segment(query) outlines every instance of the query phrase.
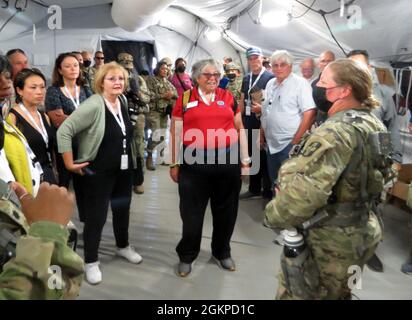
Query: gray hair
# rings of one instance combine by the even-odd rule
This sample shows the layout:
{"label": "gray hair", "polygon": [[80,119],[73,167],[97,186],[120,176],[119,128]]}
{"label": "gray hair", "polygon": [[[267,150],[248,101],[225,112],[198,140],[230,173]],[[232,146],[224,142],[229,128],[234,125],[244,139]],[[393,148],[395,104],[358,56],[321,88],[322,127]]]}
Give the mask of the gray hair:
{"label": "gray hair", "polygon": [[280,59],[287,63],[287,64],[292,65],[294,60],[293,56],[287,51],[285,50],[277,50],[272,54],[271,59],[271,60],[272,65],[275,61],[276,60]]}
{"label": "gray hair", "polygon": [[200,77],[202,72],[206,66],[211,66],[215,68],[218,72],[222,73],[222,67],[220,63],[216,60],[211,58],[207,59],[205,59],[197,61],[192,67],[192,79],[195,85],[197,85],[197,78],[199,78]]}

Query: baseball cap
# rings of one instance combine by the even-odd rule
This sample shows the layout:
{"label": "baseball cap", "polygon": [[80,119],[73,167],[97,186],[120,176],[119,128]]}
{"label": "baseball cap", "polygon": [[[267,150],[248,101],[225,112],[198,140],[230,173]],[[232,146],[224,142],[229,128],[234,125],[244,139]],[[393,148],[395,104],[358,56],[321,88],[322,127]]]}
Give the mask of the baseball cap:
{"label": "baseball cap", "polygon": [[248,58],[253,55],[263,56],[262,50],[259,48],[255,47],[251,47],[246,50],[246,58]]}

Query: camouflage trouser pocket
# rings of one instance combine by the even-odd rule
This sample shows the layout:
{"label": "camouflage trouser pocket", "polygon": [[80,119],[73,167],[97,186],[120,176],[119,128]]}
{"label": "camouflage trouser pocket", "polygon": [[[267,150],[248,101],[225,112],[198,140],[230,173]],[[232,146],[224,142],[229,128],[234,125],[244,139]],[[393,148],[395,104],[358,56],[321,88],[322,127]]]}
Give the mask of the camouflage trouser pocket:
{"label": "camouflage trouser pocket", "polygon": [[318,268],[309,250],[307,249],[295,258],[287,258],[282,253],[281,260],[281,266],[284,277],[287,290],[294,296],[294,298],[309,300],[319,298],[320,282],[320,277]]}

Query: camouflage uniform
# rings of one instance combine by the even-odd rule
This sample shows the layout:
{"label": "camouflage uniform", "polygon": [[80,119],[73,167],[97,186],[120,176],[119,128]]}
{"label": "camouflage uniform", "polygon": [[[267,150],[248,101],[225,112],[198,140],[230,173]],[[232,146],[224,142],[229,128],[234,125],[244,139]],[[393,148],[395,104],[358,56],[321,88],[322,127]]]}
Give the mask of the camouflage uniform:
{"label": "camouflage uniform", "polygon": [[139,86],[138,96],[141,101],[146,104],[144,107],[140,107],[140,112],[137,118],[135,126],[134,134],[134,138],[138,145],[138,156],[142,159],[144,158],[145,140],[144,142],[145,134],[145,118],[149,111],[150,94],[145,80],[141,76],[137,76],[137,79]]}
{"label": "camouflage uniform", "polygon": [[93,93],[94,91],[94,87],[93,89],[92,83],[90,77],[90,68],[92,67],[87,67],[89,68],[82,68],[81,71],[84,82],[84,86],[89,88]]}
{"label": "camouflage uniform", "polygon": [[238,76],[240,77],[237,77],[232,81],[229,82],[227,89],[228,90],[231,92],[237,102],[239,103],[241,95],[242,79],[242,77]]}
{"label": "camouflage uniform", "polygon": [[[150,110],[146,118],[147,126],[151,129],[152,133],[152,138],[149,142],[146,150],[150,153],[152,153],[155,147],[163,141],[166,133],[168,118],[166,111],[167,107],[169,106],[173,107],[174,103],[178,96],[176,89],[170,81],[164,78],[157,76],[153,76],[148,79],[147,84],[150,94],[150,102],[149,106]],[[172,91],[174,95],[173,99],[171,100],[162,99],[161,96],[169,91]],[[161,129],[161,131],[157,130]]]}
{"label": "camouflage uniform", "polygon": [[89,84],[90,89],[94,92],[94,81],[97,71],[98,70],[94,67],[87,67],[84,72],[87,74],[87,80]]}
{"label": "camouflage uniform", "polygon": [[[239,103],[241,95],[242,80],[242,76],[240,75],[238,76],[232,80],[230,80],[227,89],[231,92],[235,99],[237,103]],[[235,63],[232,62],[226,65],[226,72],[228,72],[231,70],[236,70],[240,73],[241,71],[240,67]],[[226,76],[227,78],[227,73]]]}
{"label": "camouflage uniform", "polygon": [[[265,219],[268,224],[282,228],[298,227],[318,213],[327,212],[332,218],[320,222],[304,233],[310,256],[318,273],[311,299],[345,299],[351,297],[351,291],[348,285],[348,280],[351,275],[347,269],[354,264],[361,268],[372,255],[381,237],[382,231],[376,215],[372,212],[372,204],[374,197],[378,197],[383,188],[383,175],[380,171],[371,166],[372,157],[366,140],[370,132],[386,132],[384,125],[368,111],[352,109],[336,113],[310,135],[306,135],[287,161],[280,168],[278,181],[279,191],[275,199],[268,204],[265,210]],[[287,285],[285,274],[280,272],[277,299],[296,299],[303,298],[293,294]],[[388,170],[389,165],[385,164],[385,169]]]}
{"label": "camouflage uniform", "polygon": [[[6,248],[12,248],[16,245],[16,256],[3,265],[0,276],[0,299],[75,299],[78,295],[83,275],[83,261],[77,254],[66,245],[68,238],[68,233],[67,229],[56,223],[44,221],[34,223],[29,227],[24,215],[19,209],[17,200],[11,201],[10,191],[4,182],[0,181],[0,191],[2,195],[0,199],[0,256],[5,257]],[[61,269],[61,277],[48,271],[50,267],[55,265]],[[54,289],[51,285],[58,285],[55,279],[60,280],[62,285],[61,289]],[[13,238],[17,239],[17,245],[8,241]]]}

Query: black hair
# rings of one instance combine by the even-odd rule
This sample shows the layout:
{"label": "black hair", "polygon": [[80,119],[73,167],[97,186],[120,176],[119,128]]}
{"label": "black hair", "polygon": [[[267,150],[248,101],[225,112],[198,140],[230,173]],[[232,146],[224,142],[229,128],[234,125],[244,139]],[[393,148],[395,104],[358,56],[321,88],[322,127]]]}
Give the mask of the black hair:
{"label": "black hair", "polygon": [[139,73],[139,75],[144,76],[149,76],[150,74],[148,70],[141,70]]}
{"label": "black hair", "polygon": [[26,53],[21,49],[17,48],[13,49],[12,49],[7,52],[6,55],[8,58],[12,55],[16,53],[20,53],[25,55],[26,57]]}
{"label": "black hair", "polygon": [[348,58],[355,55],[362,55],[366,58],[368,65],[369,63],[369,54],[367,50],[358,49],[350,51],[347,55],[347,59]]}
{"label": "black hair", "polygon": [[180,57],[181,58],[177,58],[175,61],[175,69],[176,69],[180,62],[184,62],[185,66],[187,63],[185,59]]}
{"label": "black hair", "polygon": [[[59,69],[61,69],[62,62],[63,62],[65,58],[70,57],[75,58],[77,62],[78,61],[77,56],[70,52],[65,52],[67,53],[61,53],[56,59],[52,75],[52,85],[60,87],[64,86],[64,82],[63,77],[59,72]],[[81,86],[85,83],[84,82],[81,70],[79,73],[79,77],[77,78],[76,83],[77,85]],[[80,70],[80,66],[79,64],[79,68]]]}
{"label": "black hair", "polygon": [[158,76],[159,75],[159,71],[162,66],[165,65],[167,66],[167,62],[165,61],[159,61],[156,66],[156,67],[153,72],[155,76]]}
{"label": "black hair", "polygon": [[27,68],[28,69],[24,69],[17,74],[15,78],[13,83],[15,92],[16,92],[16,96],[15,100],[17,104],[18,103],[22,102],[22,101],[21,97],[17,94],[17,88],[23,90],[27,79],[32,76],[38,76],[43,79],[45,86],[46,84],[46,79],[42,72],[38,69],[34,68],[31,69]]}
{"label": "black hair", "polygon": [[11,77],[12,69],[11,65],[7,57],[3,55],[0,55],[0,73],[2,74],[6,72],[8,72],[10,75]]}

